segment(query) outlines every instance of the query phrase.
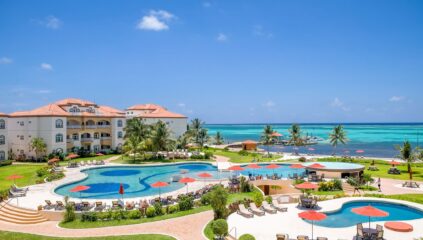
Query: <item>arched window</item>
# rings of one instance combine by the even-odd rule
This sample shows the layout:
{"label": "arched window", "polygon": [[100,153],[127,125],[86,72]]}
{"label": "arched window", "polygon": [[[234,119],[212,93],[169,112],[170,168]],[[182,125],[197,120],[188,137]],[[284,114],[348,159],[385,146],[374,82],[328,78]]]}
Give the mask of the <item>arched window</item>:
{"label": "arched window", "polygon": [[120,130],[118,133],[118,138],[123,138],[123,134]]}
{"label": "arched window", "polygon": [[4,145],[5,143],[5,136],[4,135],[0,135],[0,145]]}
{"label": "arched window", "polygon": [[0,119],[0,129],[5,129],[6,125],[5,127],[5,121],[2,119]]}
{"label": "arched window", "polygon": [[100,133],[96,132],[94,134],[94,139],[99,139],[99,134]]}
{"label": "arched window", "polygon": [[77,133],[73,133],[75,134],[72,134],[72,138],[74,141],[78,141],[79,139],[79,135]]}
{"label": "arched window", "polygon": [[56,138],[56,143],[64,142],[63,141],[63,134],[56,134],[55,140]]}
{"label": "arched window", "polygon": [[56,128],[63,128],[63,120],[59,119],[57,119],[55,123],[56,124]]}
{"label": "arched window", "polygon": [[4,151],[0,151],[0,160],[6,160],[5,157],[5,152]]}
{"label": "arched window", "polygon": [[122,120],[118,120],[117,122],[117,126],[120,127],[124,126],[123,125],[123,124]]}

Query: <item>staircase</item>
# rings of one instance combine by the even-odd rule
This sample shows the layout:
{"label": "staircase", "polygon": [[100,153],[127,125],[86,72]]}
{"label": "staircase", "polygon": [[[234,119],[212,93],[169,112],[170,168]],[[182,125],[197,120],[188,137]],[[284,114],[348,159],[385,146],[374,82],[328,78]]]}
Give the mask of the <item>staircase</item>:
{"label": "staircase", "polygon": [[343,191],[346,193],[353,193],[354,191],[354,187],[351,185],[345,182],[343,182],[342,185]]}
{"label": "staircase", "polygon": [[21,208],[11,205],[6,202],[2,202],[1,204],[0,202],[0,221],[3,221],[11,223],[20,224],[34,224],[43,222],[48,221],[46,218],[42,216],[42,214],[37,211],[33,210],[25,209]]}

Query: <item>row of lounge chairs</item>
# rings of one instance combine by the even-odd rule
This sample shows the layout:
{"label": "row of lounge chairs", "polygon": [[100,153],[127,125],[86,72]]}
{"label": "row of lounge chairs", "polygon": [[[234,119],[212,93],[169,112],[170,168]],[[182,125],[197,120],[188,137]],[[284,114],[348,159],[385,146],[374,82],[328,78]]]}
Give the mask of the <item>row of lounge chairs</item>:
{"label": "row of lounge chairs", "polygon": [[83,161],[77,162],[69,162],[68,165],[69,168],[73,168],[81,166],[85,166],[100,165],[105,165],[105,164],[104,160],[98,160],[100,161],[95,160],[91,161],[91,160],[86,161],[88,162]]}
{"label": "row of lounge chairs", "polygon": [[[276,240],[290,240],[289,235],[287,234],[276,234]],[[300,240],[310,240],[310,238],[308,236],[304,235],[300,235],[295,239]],[[326,237],[318,237],[314,240],[328,240],[328,238]]]}
{"label": "row of lounge chairs", "polygon": [[278,203],[276,200],[273,200],[272,204],[270,204],[266,201],[262,201],[262,205],[259,209],[255,203],[251,202],[248,209],[243,205],[245,204],[241,204],[237,207],[239,208],[237,212],[239,214],[245,217],[254,217],[254,215],[261,216],[265,215],[265,213],[274,214],[278,211],[282,212],[286,212],[287,208]]}
{"label": "row of lounge chairs", "polygon": [[28,188],[26,187],[21,187],[23,188],[18,187],[14,184],[10,187],[9,192],[9,196],[12,197],[21,197],[25,196],[28,190]]}
{"label": "row of lounge chairs", "polygon": [[318,175],[317,175],[314,173],[310,174],[309,173],[308,178],[307,176],[309,182],[319,182],[323,181],[325,176],[324,174]]}

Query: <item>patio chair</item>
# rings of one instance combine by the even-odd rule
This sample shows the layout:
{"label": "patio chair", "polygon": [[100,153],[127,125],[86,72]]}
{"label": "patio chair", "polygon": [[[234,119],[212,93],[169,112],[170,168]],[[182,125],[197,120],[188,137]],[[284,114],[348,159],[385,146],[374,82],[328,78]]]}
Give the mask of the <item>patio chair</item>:
{"label": "patio chair", "polygon": [[276,234],[276,240],[289,240],[289,235],[287,234]]}
{"label": "patio chair", "polygon": [[297,240],[309,240],[309,237],[305,235],[299,235],[298,237],[297,235]]}
{"label": "patio chair", "polygon": [[105,206],[102,201],[97,201],[96,203],[95,201],[95,206],[94,210],[97,211],[102,211],[105,207]]}
{"label": "patio chair", "polygon": [[358,223],[360,224],[357,224],[357,231],[356,238],[354,239],[359,240],[363,240],[365,239],[364,230],[363,232],[363,227],[362,223]]}
{"label": "patio chair", "polygon": [[250,203],[250,209],[252,213],[258,216],[262,216],[265,215],[265,212],[257,207],[255,203]]}
{"label": "patio chair", "polygon": [[262,206],[263,210],[269,213],[274,214],[278,211],[270,205],[267,201],[263,201],[262,204]]}
{"label": "patio chair", "polygon": [[254,217],[254,214],[253,214],[247,210],[243,204],[239,204],[237,213],[243,216],[248,218],[249,217]]}
{"label": "patio chair", "polygon": [[118,209],[122,208],[121,203],[120,205],[119,201],[112,201],[112,209]]}
{"label": "patio chair", "polygon": [[55,207],[56,210],[60,209],[64,209],[65,206],[64,205],[62,201],[56,201],[56,209]]}
{"label": "patio chair", "polygon": [[132,201],[127,201],[125,205],[125,209],[127,210],[131,210],[135,208],[135,203]]}
{"label": "patio chair", "polygon": [[45,204],[44,209],[50,209],[54,207],[54,203],[53,205],[52,202],[49,200],[45,200],[46,206]]}
{"label": "patio chair", "polygon": [[88,160],[87,163],[87,165],[92,165],[92,161],[90,160]]}
{"label": "patio chair", "polygon": [[287,209],[289,208],[285,207],[276,200],[273,200],[272,202],[272,206],[278,211],[283,212],[287,212]]}
{"label": "patio chair", "polygon": [[316,240],[328,240],[328,238],[326,237],[317,237]]}
{"label": "patio chair", "polygon": [[81,210],[87,211],[91,209],[93,206],[94,205],[91,205],[88,201],[84,201],[80,204],[82,204]]}
{"label": "patio chair", "polygon": [[9,196],[12,197],[24,197],[26,194],[26,192],[15,192],[11,189],[9,189]]}
{"label": "patio chair", "polygon": [[379,230],[381,231],[377,231],[376,238],[374,239],[379,240],[384,240],[383,235],[384,237],[384,230]]}
{"label": "patio chair", "polygon": [[12,188],[14,192],[26,192],[28,191],[28,187],[16,187],[18,186],[14,184],[10,187]]}
{"label": "patio chair", "polygon": [[93,165],[98,165],[97,161],[95,160],[93,160],[92,164],[93,162]]}
{"label": "patio chair", "polygon": [[80,166],[85,166],[85,161],[80,161],[79,165],[80,163]]}

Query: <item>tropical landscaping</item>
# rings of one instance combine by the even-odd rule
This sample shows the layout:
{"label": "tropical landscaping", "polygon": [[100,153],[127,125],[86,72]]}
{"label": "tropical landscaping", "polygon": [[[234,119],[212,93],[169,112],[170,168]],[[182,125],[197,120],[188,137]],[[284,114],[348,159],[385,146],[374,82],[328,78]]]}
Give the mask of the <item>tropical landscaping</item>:
{"label": "tropical landscaping", "polygon": [[82,237],[74,238],[54,237],[42,236],[38,235],[22,233],[2,231],[0,231],[0,239],[17,240],[175,240],[175,238],[168,236],[161,235],[155,234],[140,234],[136,235],[118,236],[114,236],[92,237]]}

